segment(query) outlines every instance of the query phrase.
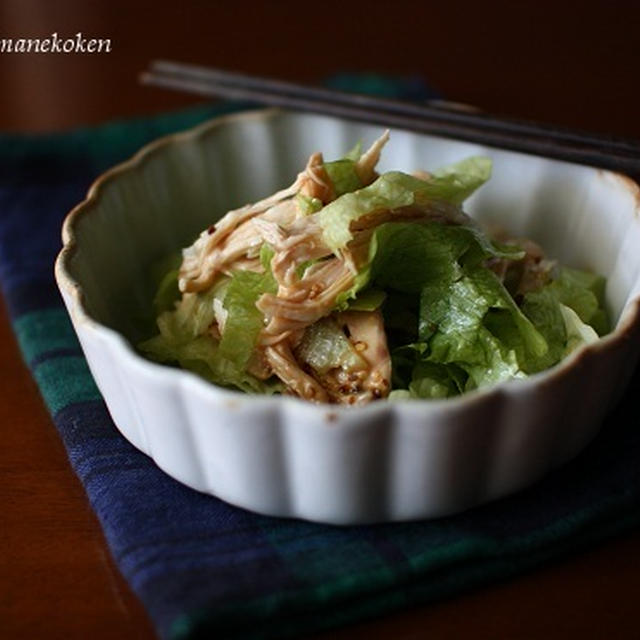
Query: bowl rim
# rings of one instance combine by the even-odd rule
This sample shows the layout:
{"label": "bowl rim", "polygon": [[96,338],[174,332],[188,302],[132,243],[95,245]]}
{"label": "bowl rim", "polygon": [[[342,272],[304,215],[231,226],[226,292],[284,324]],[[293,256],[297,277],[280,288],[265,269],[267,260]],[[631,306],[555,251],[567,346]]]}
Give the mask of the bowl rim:
{"label": "bowl rim", "polygon": [[[241,391],[220,386],[206,380],[190,371],[150,361],[141,356],[125,336],[103,324],[89,314],[84,303],[85,295],[80,284],[71,274],[69,263],[79,248],[75,227],[79,220],[89,215],[100,203],[105,186],[123,174],[137,171],[155,154],[170,146],[195,140],[226,124],[247,121],[267,121],[284,114],[300,114],[305,113],[274,108],[263,108],[216,116],[188,129],[164,135],[144,145],[132,156],[103,172],[93,181],[84,199],[70,210],[64,219],[62,227],[62,247],[55,260],[54,269],[55,278],[61,291],[67,294],[73,302],[69,310],[74,325],[86,328],[114,346],[136,367],[143,367],[149,374],[177,385],[190,384],[202,393],[218,395],[231,406],[247,403],[272,405],[292,403],[302,408],[326,411],[328,421],[332,422],[340,416],[373,415],[402,406],[404,410],[420,411],[458,409],[495,398],[511,390],[527,391],[539,384],[549,384],[566,375],[575,366],[579,366],[603,352],[618,348],[635,337],[640,341],[640,292],[623,307],[616,327],[597,341],[580,347],[552,367],[521,379],[514,379],[467,392],[456,397],[430,400],[409,398],[383,402],[374,402],[361,406],[351,406],[323,403],[315,404],[301,398],[285,395],[248,394]],[[640,185],[626,175],[613,171],[598,169],[598,173],[612,176],[632,196],[636,218],[640,219]],[[565,164],[580,166],[573,163],[561,162]]]}

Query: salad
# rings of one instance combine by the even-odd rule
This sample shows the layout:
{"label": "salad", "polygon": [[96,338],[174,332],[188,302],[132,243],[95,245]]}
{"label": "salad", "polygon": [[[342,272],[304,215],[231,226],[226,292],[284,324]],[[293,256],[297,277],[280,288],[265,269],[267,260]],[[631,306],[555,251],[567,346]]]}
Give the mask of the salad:
{"label": "salad", "polygon": [[313,153],[291,186],[257,202],[229,212],[202,232],[163,275],[154,300],[156,334],[138,346],[141,352],[155,361],[180,365],[219,385],[257,393],[287,393],[315,402],[359,405],[383,398],[445,398],[511,379],[522,378],[550,367],[581,345],[592,342],[609,329],[603,302],[605,282],[601,276],[558,265],[533,240],[511,237],[501,230],[485,231],[462,210],[462,203],[491,176],[491,159],[473,156],[431,173],[376,172],[376,165],[389,136],[387,131],[364,152],[359,145],[337,161],[325,162],[321,153]]}

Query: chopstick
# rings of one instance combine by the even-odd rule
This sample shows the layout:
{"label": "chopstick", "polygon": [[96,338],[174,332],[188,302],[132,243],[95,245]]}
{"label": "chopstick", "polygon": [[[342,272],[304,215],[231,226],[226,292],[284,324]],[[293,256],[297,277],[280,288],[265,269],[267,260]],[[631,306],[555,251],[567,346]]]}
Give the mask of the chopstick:
{"label": "chopstick", "polygon": [[523,121],[499,118],[488,114],[446,109],[430,105],[350,93],[320,87],[300,85],[280,80],[270,79],[177,62],[158,60],[152,62],[148,71],[141,75],[141,83],[201,95],[249,101],[284,108],[317,113],[455,139],[635,174],[640,173],[640,141],[600,135]]}

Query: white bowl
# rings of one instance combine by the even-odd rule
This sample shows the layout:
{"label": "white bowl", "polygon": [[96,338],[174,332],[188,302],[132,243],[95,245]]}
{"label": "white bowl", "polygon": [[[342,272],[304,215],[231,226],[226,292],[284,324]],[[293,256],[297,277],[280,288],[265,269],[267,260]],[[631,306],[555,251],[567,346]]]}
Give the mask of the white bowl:
{"label": "white bowl", "polygon": [[327,158],[339,157],[359,139],[369,142],[380,133],[379,127],[318,116],[266,110],[219,118],[189,131],[157,141],[97,180],[86,199],[68,215],[63,228],[63,247],[56,264],[56,277],[91,370],[121,433],[177,480],[234,504],[262,513],[340,524],[417,519],[453,513],[521,489],[576,455],[596,434],[607,411],[623,391],[640,351],[640,192],[635,182],[611,172],[435,137],[394,130],[380,169],[432,169],[472,154],[488,154],[494,161],[493,179],[468,201],[466,211],[480,219],[500,223],[516,234],[531,236],[562,263],[602,274],[607,278],[606,301],[616,327],[608,336],[577,352],[547,372],[447,400],[378,402],[359,408],[312,404],[295,398],[246,395],[214,386],[191,373],[146,361],[132,347],[139,338],[133,318],[151,308],[152,287],[145,274],[153,260],[189,243],[197,233],[230,208],[260,198],[290,183],[310,152],[321,149]]}

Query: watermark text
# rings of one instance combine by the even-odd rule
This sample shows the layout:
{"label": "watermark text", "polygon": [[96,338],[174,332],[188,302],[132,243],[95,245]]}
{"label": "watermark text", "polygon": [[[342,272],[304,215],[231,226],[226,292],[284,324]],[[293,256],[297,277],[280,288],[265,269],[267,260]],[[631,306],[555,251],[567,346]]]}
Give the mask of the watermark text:
{"label": "watermark text", "polygon": [[83,54],[110,53],[112,49],[112,40],[107,38],[87,38],[80,32],[70,37],[62,37],[55,31],[49,36],[42,38],[0,38],[0,54]]}

